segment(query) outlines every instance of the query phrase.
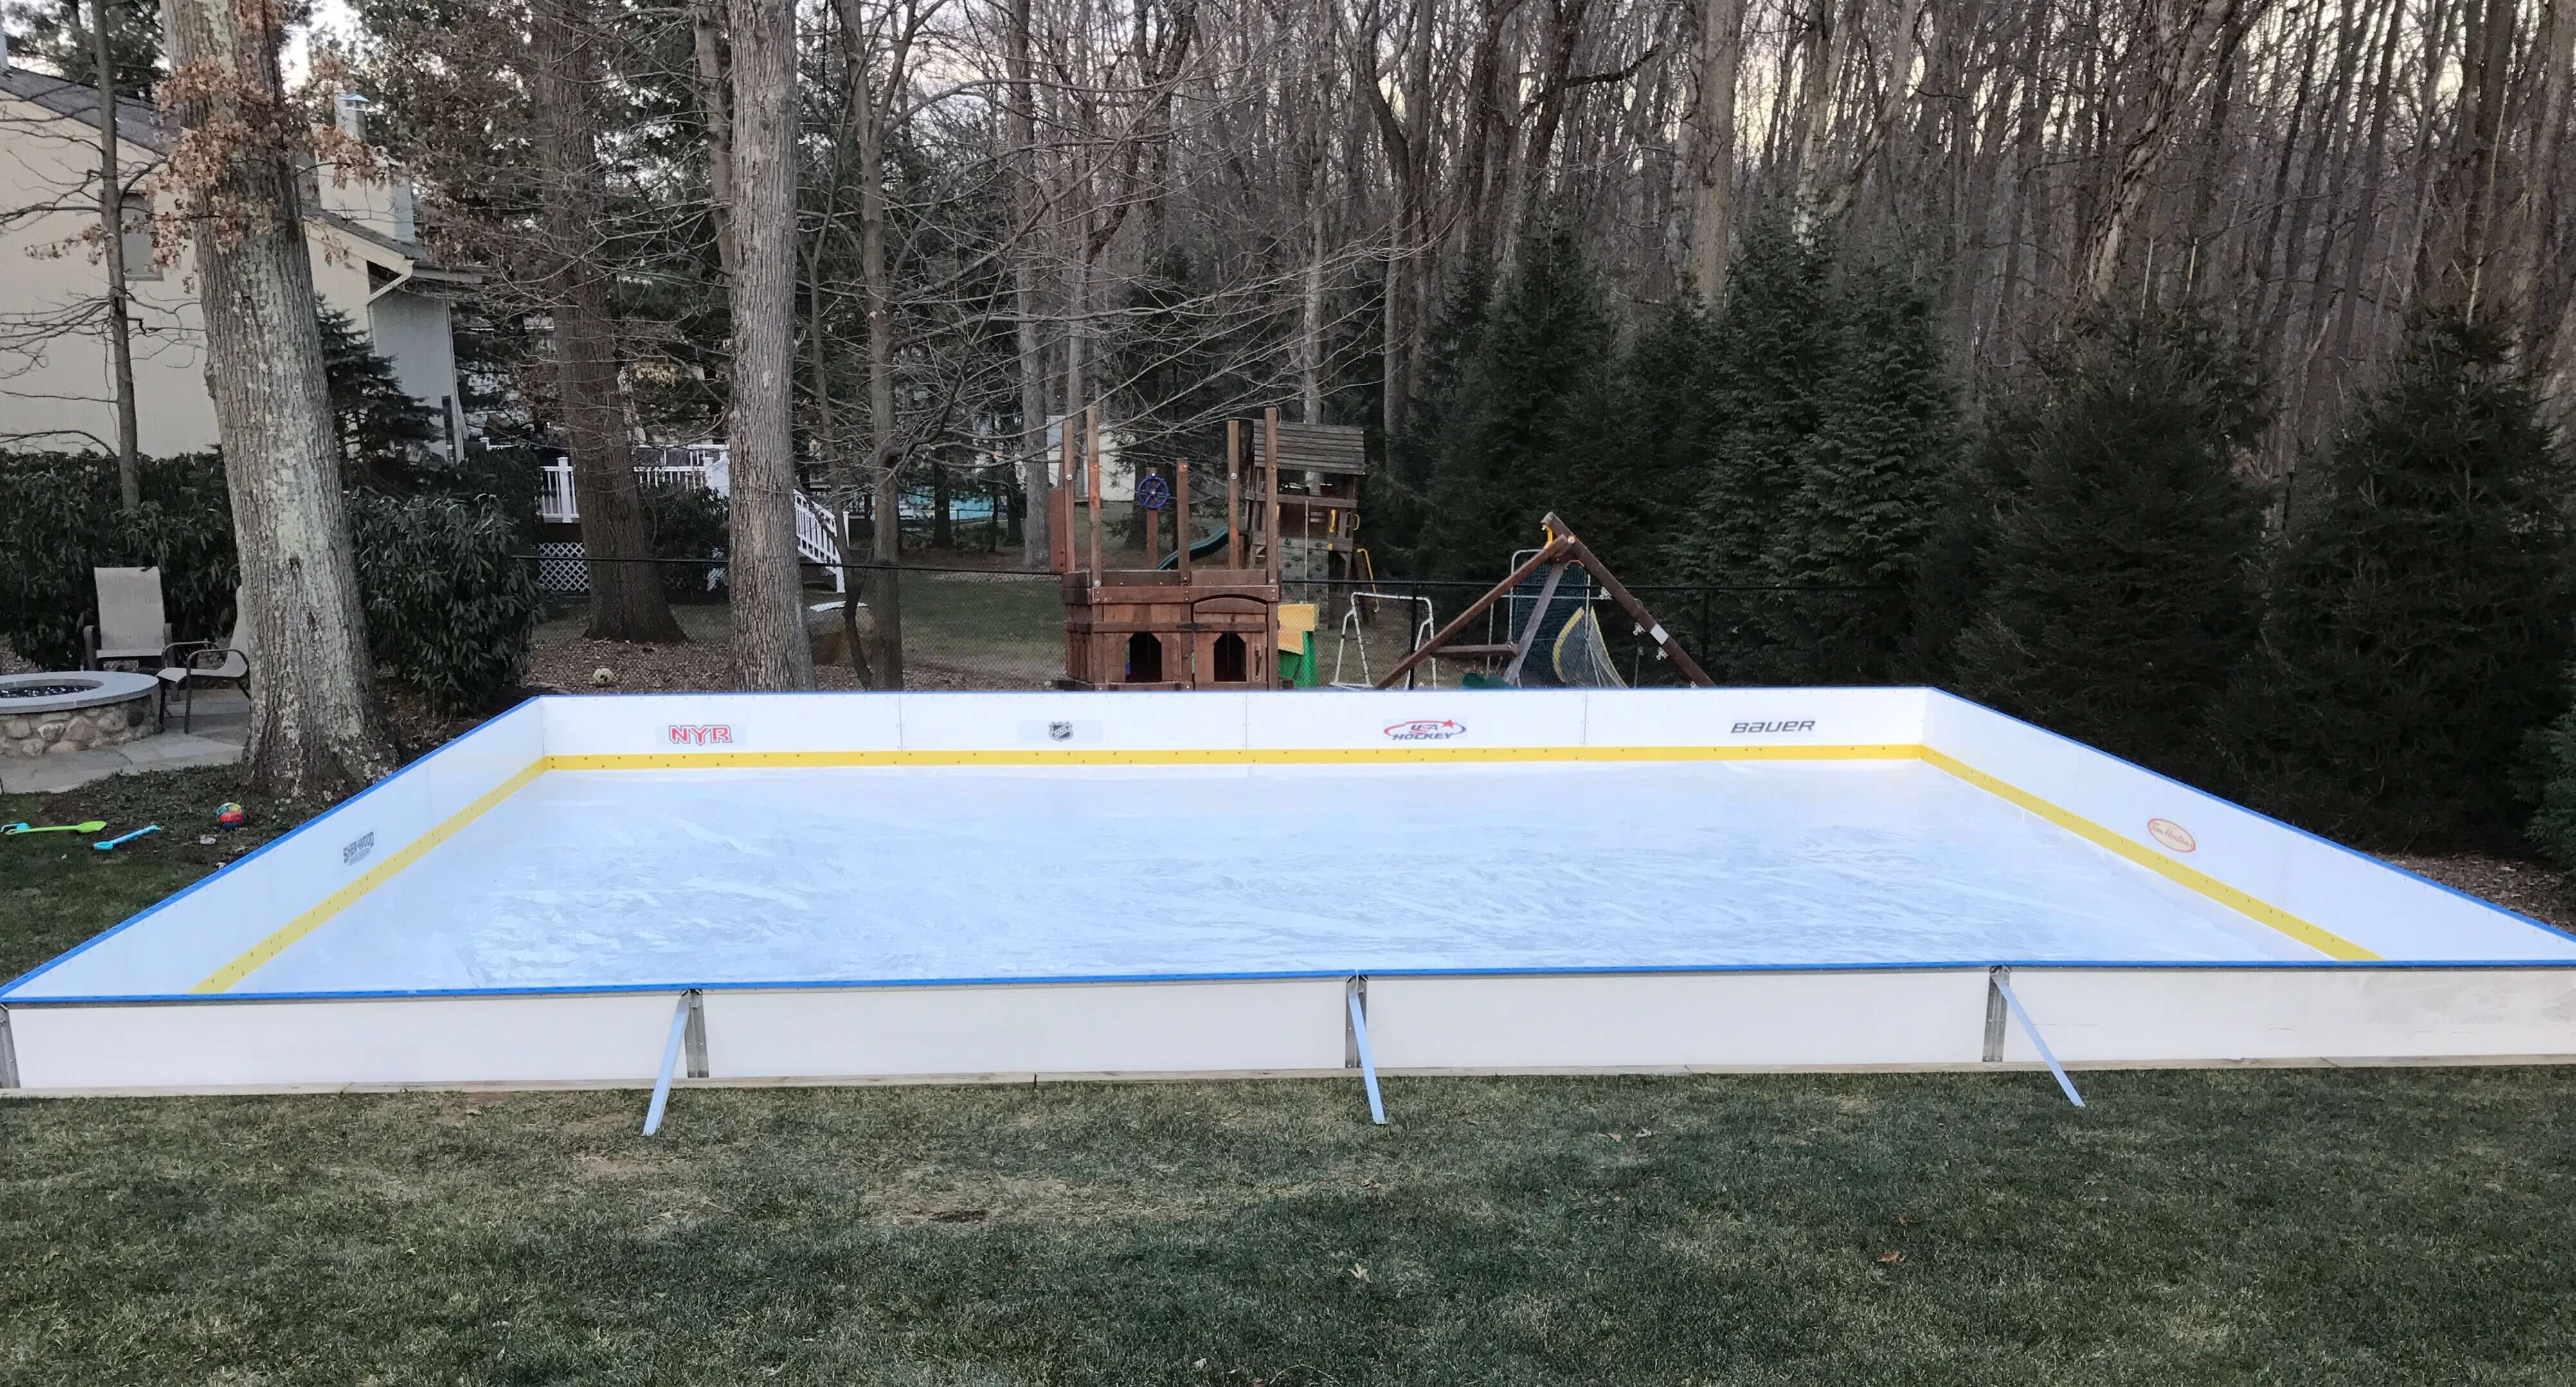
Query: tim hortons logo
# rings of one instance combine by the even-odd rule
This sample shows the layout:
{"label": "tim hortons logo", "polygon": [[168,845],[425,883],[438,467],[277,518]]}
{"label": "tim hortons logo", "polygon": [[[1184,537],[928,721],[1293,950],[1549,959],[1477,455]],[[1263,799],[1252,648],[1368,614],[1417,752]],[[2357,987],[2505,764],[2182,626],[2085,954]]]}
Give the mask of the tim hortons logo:
{"label": "tim hortons logo", "polygon": [[732,728],[725,724],[702,725],[673,724],[667,727],[667,737],[670,744],[688,746],[728,745],[733,743]]}
{"label": "tim hortons logo", "polygon": [[1386,726],[1383,734],[1391,740],[1404,741],[1443,740],[1458,737],[1467,730],[1464,724],[1453,720],[1442,719],[1438,720],[1409,720]]}
{"label": "tim hortons logo", "polygon": [[2161,846],[2174,853],[2190,853],[2196,850],[2196,839],[2186,828],[2170,820],[2158,817],[2150,819],[2147,825],[2148,834]]}

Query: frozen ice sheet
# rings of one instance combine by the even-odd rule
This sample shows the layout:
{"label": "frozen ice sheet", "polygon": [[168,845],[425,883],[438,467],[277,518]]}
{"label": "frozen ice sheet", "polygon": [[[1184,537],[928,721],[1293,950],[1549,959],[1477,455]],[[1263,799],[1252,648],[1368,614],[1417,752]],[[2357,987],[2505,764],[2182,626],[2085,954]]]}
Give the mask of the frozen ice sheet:
{"label": "frozen ice sheet", "polygon": [[545,774],[237,985],[235,992],[1368,970],[2087,960],[2316,959],[2305,947],[1917,761],[1314,767],[556,771]]}

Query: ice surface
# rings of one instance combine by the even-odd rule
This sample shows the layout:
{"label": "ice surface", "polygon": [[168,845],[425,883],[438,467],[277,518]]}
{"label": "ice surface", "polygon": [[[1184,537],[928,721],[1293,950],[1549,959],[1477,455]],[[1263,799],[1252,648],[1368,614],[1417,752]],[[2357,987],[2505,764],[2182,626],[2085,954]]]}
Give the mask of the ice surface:
{"label": "ice surface", "polygon": [[1306,767],[976,768],[548,772],[242,981],[234,993],[624,984],[1079,977],[1326,971],[1948,962],[2317,959],[2307,948],[1918,761]]}

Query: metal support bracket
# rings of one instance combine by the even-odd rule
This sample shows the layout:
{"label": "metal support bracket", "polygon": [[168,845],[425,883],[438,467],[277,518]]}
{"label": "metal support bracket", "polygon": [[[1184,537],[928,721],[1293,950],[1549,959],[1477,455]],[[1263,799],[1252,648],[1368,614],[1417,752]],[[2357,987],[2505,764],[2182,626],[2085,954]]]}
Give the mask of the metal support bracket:
{"label": "metal support bracket", "polygon": [[1984,1063],[1998,1063],[2003,1059],[2006,1030],[2008,1022],[2008,1008],[2000,988],[2009,978],[2010,969],[1999,966],[1988,969],[1990,985],[1987,992],[1982,1057]]}
{"label": "metal support bracket", "polygon": [[663,1121],[675,1070],[678,1066],[699,993],[692,989],[681,993],[674,1010],[642,1132],[648,1137],[657,1133]]}
{"label": "metal support bracket", "polygon": [[702,990],[691,989],[687,994],[688,1019],[684,1037],[684,1049],[687,1077],[701,1079],[710,1077]]}
{"label": "metal support bracket", "polygon": [[[1346,1020],[1344,1068],[1359,1069],[1362,1063],[1358,1030]],[[1352,976],[1346,982],[1346,998],[1357,1000],[1357,1018],[1365,1018],[1367,1002],[1367,980],[1365,976]]]}
{"label": "metal support bracket", "polygon": [[9,1013],[6,1007],[0,1007],[0,1089],[14,1089],[21,1086],[14,1045],[14,1039],[9,1022]]}
{"label": "metal support bracket", "polygon": [[1990,977],[1992,990],[1999,995],[2015,1020],[2019,1023],[2053,1076],[2064,1095],[2078,1109],[2086,1105],[2068,1075],[2010,988],[2003,975],[2005,970],[1997,969]]}
{"label": "metal support bracket", "polygon": [[1377,1125],[1387,1125],[1387,1120],[1367,1031],[1365,976],[1352,976],[1346,989],[1346,1009],[1348,1018],[1347,1047],[1361,1072],[1372,1122]]}

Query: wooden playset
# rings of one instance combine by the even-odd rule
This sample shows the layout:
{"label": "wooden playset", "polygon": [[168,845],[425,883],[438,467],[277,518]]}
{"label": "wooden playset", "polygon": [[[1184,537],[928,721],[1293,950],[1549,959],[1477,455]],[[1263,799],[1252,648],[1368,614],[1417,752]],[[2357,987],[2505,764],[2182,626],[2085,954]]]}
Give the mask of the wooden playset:
{"label": "wooden playset", "polygon": [[[1079,452],[1071,419],[1060,433],[1064,483],[1050,493],[1051,555],[1061,579],[1065,609],[1066,667],[1060,688],[1161,690],[1277,687],[1279,675],[1281,545],[1263,544],[1257,557],[1247,552],[1247,530],[1277,535],[1281,502],[1278,469],[1255,465],[1249,493],[1244,468],[1242,421],[1228,421],[1222,564],[1201,563],[1190,538],[1191,466],[1175,464],[1168,484],[1157,473],[1138,480],[1139,504],[1145,518],[1145,567],[1113,570],[1102,566],[1099,424],[1096,407],[1084,410]],[[1276,409],[1260,421],[1261,457],[1283,456]],[[1167,567],[1160,553],[1160,510],[1167,504],[1175,513],[1175,554]],[[1073,482],[1079,475],[1087,501],[1087,543],[1076,545]]]}

